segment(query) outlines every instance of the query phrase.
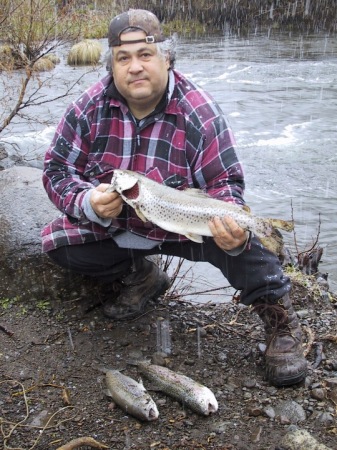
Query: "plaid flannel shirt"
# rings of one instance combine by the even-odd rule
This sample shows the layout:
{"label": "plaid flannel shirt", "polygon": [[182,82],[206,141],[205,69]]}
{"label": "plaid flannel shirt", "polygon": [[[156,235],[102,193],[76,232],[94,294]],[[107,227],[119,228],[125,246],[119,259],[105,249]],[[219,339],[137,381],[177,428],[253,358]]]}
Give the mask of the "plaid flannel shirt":
{"label": "plaid flannel shirt", "polygon": [[170,70],[168,88],[163,102],[153,113],[140,122],[136,122],[124,100],[116,91],[110,74],[92,86],[70,105],[58,126],[51,144],[46,154],[43,176],[43,184],[50,199],[62,213],[42,230],[42,249],[46,252],[61,246],[78,244],[111,238],[117,230],[128,230],[138,235],[159,241],[187,240],[184,236],[167,232],[151,223],[143,223],[128,205],[124,206],[122,214],[105,227],[89,220],[85,215],[82,207],[85,193],[100,183],[110,183],[114,168],[128,169],[139,172],[155,180],[179,189],[191,187],[199,188],[215,198],[234,203],[243,204],[244,179],[242,167],[234,150],[234,138],[223,113],[212,97],[176,70]]}

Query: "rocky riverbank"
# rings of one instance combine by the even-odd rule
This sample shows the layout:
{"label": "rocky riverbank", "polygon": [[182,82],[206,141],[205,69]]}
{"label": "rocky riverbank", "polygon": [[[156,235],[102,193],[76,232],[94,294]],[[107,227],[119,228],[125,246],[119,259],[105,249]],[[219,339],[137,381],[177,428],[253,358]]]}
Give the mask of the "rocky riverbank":
{"label": "rocky riverbank", "polygon": [[[111,322],[102,315],[100,299],[90,294],[73,299],[29,301],[0,300],[1,345],[0,360],[0,415],[2,423],[1,437],[5,442],[5,447],[42,450],[55,449],[77,437],[89,436],[111,449],[191,449],[293,449],[300,450],[336,448],[337,352],[336,298],[320,287],[312,277],[305,277],[305,285],[295,280],[292,296],[305,335],[305,351],[310,364],[308,376],[302,384],[287,388],[275,388],[264,381],[264,333],[262,323],[250,309],[234,303],[200,305],[185,303],[172,293],[156,303],[150,304],[145,315],[130,322]],[[147,358],[189,376],[212,389],[219,403],[218,413],[208,417],[199,416],[144,382],[157,403],[160,415],[156,422],[142,423],[120,410],[106,395],[104,377],[99,368],[103,366],[118,369],[138,380],[137,368],[127,365],[129,358]],[[159,353],[158,331],[164,319],[169,325],[169,346],[164,353]]]}

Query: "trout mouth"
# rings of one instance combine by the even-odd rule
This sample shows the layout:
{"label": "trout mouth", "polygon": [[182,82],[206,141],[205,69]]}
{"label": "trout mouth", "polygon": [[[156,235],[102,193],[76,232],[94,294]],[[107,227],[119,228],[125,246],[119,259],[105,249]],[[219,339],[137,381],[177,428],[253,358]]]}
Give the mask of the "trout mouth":
{"label": "trout mouth", "polygon": [[136,184],[132,187],[128,189],[122,190],[121,193],[123,196],[129,200],[133,200],[137,198],[139,195],[139,186],[137,181]]}

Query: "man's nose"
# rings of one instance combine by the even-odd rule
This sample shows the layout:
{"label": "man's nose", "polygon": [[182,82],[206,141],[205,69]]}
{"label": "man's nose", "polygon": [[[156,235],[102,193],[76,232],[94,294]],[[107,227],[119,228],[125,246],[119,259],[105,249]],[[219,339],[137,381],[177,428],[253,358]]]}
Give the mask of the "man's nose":
{"label": "man's nose", "polygon": [[143,66],[141,62],[138,57],[133,57],[131,60],[130,66],[129,69],[131,72],[138,72],[142,70],[143,70]]}

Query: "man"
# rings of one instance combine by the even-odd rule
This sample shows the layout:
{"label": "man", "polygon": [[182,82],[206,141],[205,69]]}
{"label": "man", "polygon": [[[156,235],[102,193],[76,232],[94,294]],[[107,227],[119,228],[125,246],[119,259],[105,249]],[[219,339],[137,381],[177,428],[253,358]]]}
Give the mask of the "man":
{"label": "man", "polygon": [[174,41],[164,38],[158,19],[150,12],[143,10],[131,10],[115,17],[109,25],[108,38],[111,55],[111,69],[108,75],[89,89],[76,101],[70,105],[60,122],[46,155],[43,182],[50,199],[64,214],[42,230],[43,249],[58,264],[73,271],[94,277],[108,285],[118,278],[123,284],[118,298],[104,303],[104,314],[114,319],[127,319],[141,313],[149,299],[158,297],[169,287],[169,278],[147,256],[157,254],[174,255],[194,261],[206,261],[219,268],[233,287],[241,292],[240,301],[246,305],[252,305],[265,324],[267,341],[266,360],[266,374],[270,382],[276,385],[288,385],[300,382],[306,376],[307,364],[302,351],[301,329],[289,297],[290,281],[283,273],[278,258],[270,252],[253,236],[238,226],[234,220],[224,217],[216,217],[208,224],[214,237],[205,239],[203,245],[193,242],[180,235],[169,233],[148,222],[144,224],[115,192],[106,192],[115,168],[129,169],[178,189],[193,187],[203,190],[214,198],[243,205],[244,176],[241,165],[236,156],[232,134],[222,111],[209,95],[174,69],[175,55]]}

